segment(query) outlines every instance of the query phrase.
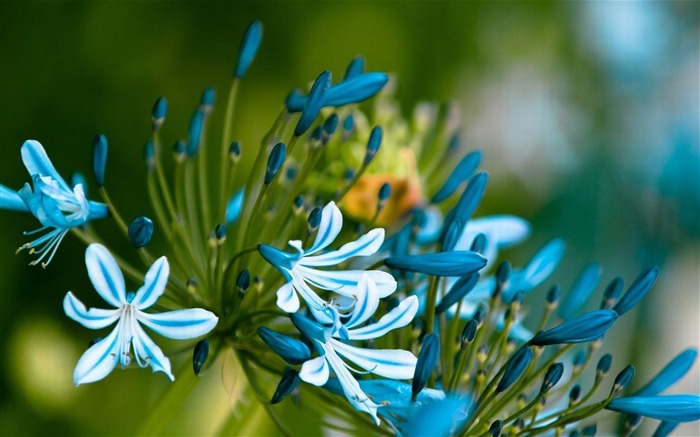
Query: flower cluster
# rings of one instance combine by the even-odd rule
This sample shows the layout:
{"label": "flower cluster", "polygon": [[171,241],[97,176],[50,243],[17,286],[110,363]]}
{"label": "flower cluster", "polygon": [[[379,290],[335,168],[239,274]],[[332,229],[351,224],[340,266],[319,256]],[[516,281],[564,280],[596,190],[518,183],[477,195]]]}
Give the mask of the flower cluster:
{"label": "flower cluster", "polygon": [[[566,294],[550,283],[539,320],[527,315],[536,304],[530,292],[545,285],[564,255],[564,242],[552,239],[520,267],[499,259],[499,251],[524,241],[532,231],[529,222],[509,214],[474,217],[487,187],[488,174],[477,171],[482,159],[478,151],[460,156],[456,108],[420,104],[410,123],[402,117],[393,96],[394,83],[385,72],[366,72],[364,58],[353,59],[341,80],[334,83],[330,72],[321,72],[308,90],[293,90],[259,147],[245,147],[234,139],[236,94],[260,47],[263,27],[255,21],[244,34],[226,105],[220,148],[209,140],[210,120],[217,95],[206,87],[168,161],[162,147],[169,103],[161,96],[152,107],[151,132],[144,149],[152,219],[142,215],[127,223],[106,191],[107,139],[99,134],[92,143],[92,171],[103,203],[87,200],[84,180],[68,185],[55,170],[42,145],[30,139],[21,148],[21,157],[33,181],[16,192],[0,184],[0,208],[30,212],[40,221],[42,236],[19,247],[39,256],[31,264],[48,265],[68,231],[88,244],[85,254],[88,275],[96,291],[113,309],[88,308],[69,291],[62,302],[66,316],[95,331],[117,324],[103,339],[96,339],[78,361],[73,376],[76,385],[102,380],[118,365],[148,367],[174,380],[172,363],[141,326],[174,340],[200,340],[191,346],[194,374],[204,373],[228,350],[242,367],[252,390],[287,434],[271,407],[289,396],[317,399],[319,422],[325,425],[348,419],[347,410],[358,410],[356,426],[408,435],[532,435],[565,432],[594,435],[596,415],[604,410],[625,413],[627,435],[639,425],[642,416],[661,421],[657,435],[667,435],[678,423],[700,420],[700,396],[660,394],[689,371],[698,353],[692,348],[681,353],[644,387],[631,394],[623,394],[635,373],[629,365],[616,376],[607,394],[597,395],[612,367],[612,355],[599,353],[604,339],[615,323],[649,292],[659,273],[655,267],[642,272],[623,293],[623,279],[615,278],[604,289],[599,309],[589,310],[602,275],[599,264],[587,264]],[[109,253],[90,221],[109,217],[134,247],[135,254],[119,257]],[[136,292],[127,292],[124,274],[141,285]],[[140,257],[144,267],[137,267],[127,260]],[[376,96],[373,108],[362,102]],[[585,385],[590,373],[594,384]]]}

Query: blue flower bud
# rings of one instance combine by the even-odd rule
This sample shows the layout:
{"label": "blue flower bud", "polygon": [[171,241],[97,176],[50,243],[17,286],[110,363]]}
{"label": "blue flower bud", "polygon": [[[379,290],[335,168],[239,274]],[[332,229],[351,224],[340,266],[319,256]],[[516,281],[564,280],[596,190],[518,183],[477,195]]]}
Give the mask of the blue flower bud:
{"label": "blue flower bud", "polygon": [[168,105],[167,104],[167,100],[163,97],[159,97],[155,102],[152,109],[152,131],[158,131],[164,121],[167,114]]}
{"label": "blue flower bud", "polygon": [[285,100],[285,106],[288,112],[292,113],[293,112],[299,112],[303,107],[306,99],[301,93],[300,89],[293,89],[289,94]]}
{"label": "blue flower bud", "polygon": [[364,57],[357,55],[351,62],[348,66],[345,73],[343,80],[351,79],[360,75],[364,72],[365,66],[365,62]]}
{"label": "blue flower bud", "polygon": [[257,53],[261,43],[262,35],[262,25],[260,21],[256,20],[251,23],[247,29],[243,37],[240,48],[234,75],[237,78],[242,78],[246,73]]}
{"label": "blue flower bud", "polygon": [[234,162],[238,162],[240,158],[241,154],[241,145],[239,141],[235,141],[230,145],[229,150],[229,155],[230,159]]}
{"label": "blue flower bud", "polygon": [[462,332],[460,346],[462,350],[465,350],[469,343],[471,343],[475,338],[478,327],[478,322],[474,319],[470,319],[465,325]]}
{"label": "blue flower bud", "polygon": [[332,136],[335,132],[337,128],[339,121],[338,114],[334,113],[324,121],[323,128],[323,133],[324,138],[328,138]]}
{"label": "blue flower bud", "polygon": [[249,289],[251,280],[250,273],[248,269],[243,269],[238,275],[236,280],[236,284],[237,290],[241,293],[245,293]]}
{"label": "blue flower bud", "polygon": [[501,435],[503,428],[503,422],[500,420],[494,420],[496,421],[492,422],[489,428],[488,432],[490,437],[498,437]]}
{"label": "blue flower bud", "polygon": [[597,425],[594,423],[590,425],[588,425],[581,430],[581,435],[585,437],[590,437],[595,436],[595,435],[597,431]]}
{"label": "blue flower bud", "polygon": [[482,304],[480,304],[477,308],[477,309],[472,316],[473,317],[471,318],[477,322],[477,326],[479,327],[483,324],[485,317],[487,313],[487,308]]}
{"label": "blue flower bud", "polygon": [[613,387],[612,392],[613,396],[618,396],[625,387],[629,385],[635,374],[635,369],[633,365],[628,365],[616,376]]}
{"label": "blue flower bud", "polygon": [[214,233],[217,240],[217,242],[220,246],[225,241],[227,233],[227,229],[225,225],[219,224],[218,223],[215,227]]}
{"label": "blue flower bud", "polygon": [[208,87],[203,90],[200,101],[200,106],[204,113],[208,115],[211,111],[215,102],[216,98],[216,93],[215,89],[211,87]]}
{"label": "blue flower bud", "polygon": [[143,152],[143,156],[146,167],[149,171],[154,169],[155,164],[155,160],[154,156],[155,156],[154,148],[153,144],[151,140],[147,140],[144,146]]}
{"label": "blue flower bud", "polygon": [[354,131],[354,118],[352,113],[347,115],[343,121],[343,137],[346,138]]}
{"label": "blue flower bud", "polygon": [[[507,260],[499,264],[496,274],[496,287],[499,291],[499,292],[507,288],[509,283],[511,272],[511,263]],[[509,303],[507,300],[504,302]]]}
{"label": "blue flower bud", "polygon": [[331,330],[323,326],[303,315],[298,313],[293,313],[290,315],[292,322],[299,331],[308,338],[312,340],[316,340],[325,343],[331,338]]}
{"label": "blue flower bud", "polygon": [[298,172],[298,168],[294,165],[290,165],[286,170],[285,176],[287,181],[293,181],[296,177]]}
{"label": "blue flower bud", "polygon": [[[466,188],[455,207],[447,214],[445,222],[448,227],[451,222],[456,221],[463,223],[467,223],[481,201],[484,192],[488,177],[486,173],[479,173],[470,179]],[[457,242],[453,241],[452,246],[446,246],[444,236],[443,238],[443,250],[451,250]]]}
{"label": "blue flower bud", "polygon": [[581,387],[578,383],[572,387],[572,388],[569,393],[569,405],[573,405],[577,403],[581,398]]}
{"label": "blue flower bud", "polygon": [[597,263],[590,263],[583,268],[574,281],[569,291],[561,305],[559,306],[558,315],[563,319],[567,319],[571,317],[587,303],[598,284],[602,273],[601,266]]}
{"label": "blue flower bud", "polygon": [[[174,144],[173,149],[173,154],[176,162],[182,162],[184,159],[186,155],[186,142],[183,140],[179,140]],[[150,145],[151,149],[153,148],[152,143]],[[150,144],[150,139],[149,142]]]}
{"label": "blue flower bud", "polygon": [[385,264],[390,268],[438,276],[463,276],[477,271],[485,266],[487,261],[483,256],[474,252],[466,251],[452,251],[417,255],[403,255],[390,257],[385,260]]}
{"label": "blue flower bud", "polygon": [[636,392],[634,396],[646,396],[657,395],[674,384],[684,376],[692,367],[696,359],[698,354],[697,350],[693,348],[689,348],[680,353],[672,360],[650,381]]}
{"label": "blue flower bud", "polygon": [[412,401],[415,401],[417,396],[423,389],[427,383],[429,378],[435,367],[439,358],[440,352],[440,341],[439,336],[435,333],[427,335],[424,339],[423,344],[419,353],[412,382]]}
{"label": "blue flower bud", "polygon": [[329,88],[324,98],[323,106],[343,106],[361,102],[373,96],[381,90],[385,86],[388,81],[388,74],[380,72],[370,72],[361,74],[352,78],[345,80]]}
{"label": "blue flower bud", "polygon": [[549,367],[546,373],[539,393],[542,394],[546,393],[557,384],[563,375],[564,367],[563,363],[557,362]]}
{"label": "blue flower bud", "polygon": [[612,308],[620,297],[622,290],[624,286],[624,282],[622,278],[616,277],[607,285],[605,289],[603,294],[603,298],[601,302],[601,308]]}
{"label": "blue flower bud", "polygon": [[154,230],[153,222],[148,218],[144,216],[140,216],[132,221],[128,228],[128,235],[134,248],[142,248],[149,244]]}
{"label": "blue flower bud", "polygon": [[526,345],[520,348],[512,355],[507,364],[504,372],[496,388],[496,393],[500,393],[508,389],[512,384],[518,380],[528,366],[532,358],[533,354],[532,349]]}
{"label": "blue flower bud", "polygon": [[209,343],[207,339],[203,339],[197,343],[194,349],[193,356],[193,361],[192,361],[194,373],[195,375],[199,375],[202,368],[205,363],[209,353]]}
{"label": "blue flower bud", "polygon": [[[258,244],[258,250],[263,258],[272,265],[281,270],[284,275],[289,275],[283,269],[292,269],[292,263],[298,260],[302,255],[284,252],[274,247],[264,244]],[[291,276],[287,279],[291,280]]]}
{"label": "blue flower bud", "polygon": [[186,147],[186,151],[187,155],[191,157],[196,155],[199,149],[203,131],[204,113],[201,109],[194,110],[194,112],[190,120],[189,129],[189,139]]}
{"label": "blue flower bud", "polygon": [[277,354],[284,360],[290,364],[295,365],[301,364],[310,359],[311,353],[307,345],[301,341],[285,335],[263,326],[257,329],[258,334],[265,343]]}
{"label": "blue flower bud", "polygon": [[451,196],[463,182],[467,180],[479,166],[481,159],[481,153],[477,151],[468,154],[461,160],[436,194],[432,197],[431,202],[434,203],[439,203]]}
{"label": "blue flower bud", "polygon": [[299,120],[295,128],[294,133],[295,136],[300,136],[305,133],[317,117],[323,105],[324,94],[330,85],[331,79],[331,75],[329,71],[324,71],[316,79],[307,97]]}
{"label": "blue flower bud", "polygon": [[587,356],[586,352],[582,350],[579,350],[574,356],[572,362],[572,364],[574,368],[574,372],[577,372],[582,367],[586,360]]}
{"label": "blue flower bud", "polygon": [[309,232],[313,232],[318,229],[321,219],[321,213],[322,211],[320,207],[314,207],[310,212],[308,216],[308,228]]}
{"label": "blue flower bud", "polygon": [[355,175],[355,171],[354,173],[353,169],[347,168],[349,169],[346,169],[343,175],[344,182],[345,181],[350,182],[354,177]]}
{"label": "blue flower bud", "polygon": [[225,220],[227,225],[230,225],[236,222],[240,216],[243,208],[244,200],[244,190],[245,189],[241,188],[231,197],[227,203],[225,214]]}
{"label": "blue flower bud", "polygon": [[264,181],[265,185],[269,185],[277,174],[284,163],[286,156],[286,145],[283,143],[277,143],[273,148],[270,154],[268,159]]}
{"label": "blue flower bud", "polygon": [[296,213],[300,213],[303,208],[304,204],[304,200],[302,196],[298,194],[293,201],[293,206],[295,214]]}
{"label": "blue flower bud", "polygon": [[455,219],[445,223],[447,224],[444,228],[444,233],[442,241],[442,250],[445,251],[452,250],[456,244],[463,232],[464,228],[464,224],[460,219]]}
{"label": "blue flower bud", "polygon": [[606,352],[599,360],[596,367],[596,380],[599,380],[605,377],[608,373],[611,367],[612,361],[612,355]]}
{"label": "blue flower bud", "polygon": [[620,316],[625,313],[635,306],[647,293],[654,283],[658,275],[659,271],[658,267],[653,267],[640,274],[630,286],[627,291],[613,308]]}
{"label": "blue flower bud", "polygon": [[642,416],[638,414],[627,414],[625,418],[625,423],[624,427],[625,431],[625,435],[629,435],[638,428],[642,420]]}
{"label": "blue flower bud", "polygon": [[464,298],[468,293],[474,289],[480,277],[479,273],[472,273],[461,277],[455,282],[447,293],[443,297],[435,309],[436,314],[440,314],[446,311],[456,303]]}
{"label": "blue flower bud", "polygon": [[380,207],[384,205],[391,195],[391,184],[387,182],[380,187],[378,194],[378,199]]}
{"label": "blue flower bud", "polygon": [[482,254],[487,243],[486,235],[482,233],[478,233],[480,234],[477,234],[472,242],[469,250]]}
{"label": "blue flower bud", "polygon": [[460,145],[460,140],[459,136],[456,134],[451,137],[451,138],[448,144],[448,146],[446,152],[449,153],[457,149]]}
{"label": "blue flower bud", "polygon": [[370,133],[363,165],[366,166],[371,162],[378,151],[380,147],[382,138],[382,130],[380,126],[375,126]]}
{"label": "blue flower bud", "polygon": [[652,436],[653,437],[665,437],[671,434],[678,426],[680,422],[668,421],[662,421],[657,428]]}
{"label": "blue flower bud", "polygon": [[285,369],[285,371],[277,387],[275,392],[272,397],[270,403],[272,404],[276,404],[280,402],[288,396],[299,384],[300,380],[299,373],[295,370],[291,368]]}
{"label": "blue flower bud", "polygon": [[93,139],[92,146],[92,154],[93,172],[96,184],[99,188],[104,185],[104,176],[106,164],[108,147],[107,139],[104,135],[100,134]]}
{"label": "blue flower bud", "polygon": [[556,344],[563,344],[582,343],[597,339],[603,336],[619,317],[615,311],[608,309],[603,309],[586,313],[582,315],[569,320],[549,330],[541,331],[535,335],[529,343],[535,346],[546,346]]}
{"label": "blue flower bud", "polygon": [[631,414],[639,414],[643,416],[663,421],[680,422],[690,422],[700,420],[700,395],[690,394],[678,394],[674,395],[629,397],[614,399],[604,408],[614,411]]}
{"label": "blue flower bud", "polygon": [[555,285],[552,285],[548,291],[546,296],[546,300],[548,305],[553,308],[558,303],[561,292],[559,286]]}

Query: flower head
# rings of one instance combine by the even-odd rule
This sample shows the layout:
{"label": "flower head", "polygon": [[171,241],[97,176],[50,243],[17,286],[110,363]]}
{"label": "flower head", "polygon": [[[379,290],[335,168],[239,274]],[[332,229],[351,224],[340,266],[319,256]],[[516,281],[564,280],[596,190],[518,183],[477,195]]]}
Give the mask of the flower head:
{"label": "flower head", "polygon": [[33,188],[27,183],[17,192],[0,184],[0,208],[30,212],[41,222],[42,227],[30,232],[25,232],[25,236],[45,232],[40,237],[21,246],[18,251],[26,249],[32,254],[37,254],[38,258],[31,262],[32,266],[40,263],[43,267],[49,264],[66,233],[72,228],[81,226],[94,219],[105,218],[109,213],[105,204],[87,200],[83,185],[79,183],[71,188],[57,172],[41,144],[33,140],[27,140],[21,148],[22,160],[33,181]]}
{"label": "flower head", "polygon": [[66,294],[63,303],[66,315],[89,329],[102,329],[116,322],[116,326],[108,336],[92,345],[80,358],[74,372],[74,383],[78,385],[96,381],[105,377],[119,364],[124,367],[131,363],[131,346],[133,346],[133,356],[140,367],[151,366],[154,372],[161,371],[174,381],[169,360],[142,328],[141,323],[164,337],[176,339],[192,339],[206,334],[216,326],[218,319],[213,313],[202,309],[187,309],[151,314],[143,311],[154,305],[165,290],[169,274],[169,265],[165,257],[161,257],[152,264],[145,277],[144,284],[135,293],[126,291],[123,275],[115,260],[105,247],[98,244],[92,244],[87,248],[85,258],[89,276],[97,292],[113,309],[88,308],[70,292]]}

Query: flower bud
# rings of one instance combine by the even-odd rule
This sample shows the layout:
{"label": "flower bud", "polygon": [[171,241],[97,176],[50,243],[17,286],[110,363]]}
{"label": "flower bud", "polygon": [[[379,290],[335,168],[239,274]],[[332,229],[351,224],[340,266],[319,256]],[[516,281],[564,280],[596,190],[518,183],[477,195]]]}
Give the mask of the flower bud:
{"label": "flower bud", "polygon": [[200,107],[205,115],[209,115],[211,112],[216,99],[216,93],[213,87],[208,87],[203,90],[200,101]]}
{"label": "flower bud", "polygon": [[235,141],[230,145],[229,150],[229,156],[232,162],[235,163],[239,161],[241,154],[241,145],[239,141]]}
{"label": "flower bud", "polygon": [[647,293],[653,285],[658,275],[659,271],[658,267],[653,267],[641,273],[630,286],[626,292],[613,308],[614,311],[621,315],[625,313],[635,306]]}
{"label": "flower bud", "polygon": [[484,250],[487,243],[486,235],[482,233],[478,233],[480,234],[477,234],[472,242],[469,250],[470,250],[477,253],[482,254],[484,253]]}
{"label": "flower bud", "polygon": [[472,319],[466,323],[463,329],[461,337],[460,348],[464,351],[467,347],[475,338],[478,326],[477,321]]}
{"label": "flower bud", "polygon": [[412,401],[415,401],[419,393],[420,393],[427,383],[430,375],[433,371],[437,363],[440,353],[440,340],[438,335],[434,333],[425,336],[417,361],[412,383]]}
{"label": "flower bud", "polygon": [[197,343],[194,349],[193,356],[193,369],[195,375],[199,375],[202,368],[208,356],[209,352],[209,342],[206,338]]}
{"label": "flower bud", "polygon": [[163,97],[159,97],[155,102],[152,109],[152,130],[155,132],[159,130],[164,121],[167,114],[168,105],[167,104],[167,100]]}
{"label": "flower bud", "polygon": [[256,20],[251,23],[247,29],[242,39],[237,60],[236,67],[234,73],[234,78],[241,78],[245,75],[256,55],[260,46],[262,38],[262,25],[260,21]]}
{"label": "flower bud", "polygon": [[379,126],[375,126],[370,133],[363,165],[366,166],[372,161],[374,157],[377,153],[380,147],[382,139],[382,128]]}
{"label": "flower bud", "polygon": [[576,404],[581,398],[581,387],[578,383],[572,387],[572,388],[569,393],[569,405],[572,406]]}
{"label": "flower bud", "polygon": [[612,355],[607,353],[600,358],[596,367],[596,382],[600,382],[608,373],[611,367],[612,361]]}
{"label": "flower bud", "polygon": [[265,174],[264,181],[265,185],[269,185],[277,174],[284,163],[286,156],[286,145],[283,143],[277,143],[273,148],[269,156]]}
{"label": "flower bud", "polygon": [[527,346],[523,346],[512,355],[507,364],[504,372],[496,388],[496,393],[500,393],[508,389],[523,373],[528,366],[532,358],[533,354],[532,349]]}
{"label": "flower bud", "polygon": [[564,367],[563,363],[557,362],[549,367],[545,375],[543,383],[540,389],[540,393],[543,394],[547,392],[557,384],[563,375]]}
{"label": "flower bud", "polygon": [[104,135],[100,134],[93,139],[92,146],[92,155],[93,173],[97,187],[102,187],[104,184],[105,170],[107,157],[108,147],[107,139]]}
{"label": "flower bud", "polygon": [[477,151],[468,154],[463,158],[455,168],[438,192],[433,197],[431,200],[432,203],[439,203],[451,196],[463,182],[467,180],[479,166],[481,159],[481,153]]}
{"label": "flower bud", "polygon": [[345,73],[343,80],[351,79],[360,75],[364,72],[365,64],[364,57],[357,55],[351,62],[348,66]]}
{"label": "flower bud", "polygon": [[288,396],[299,385],[300,379],[298,371],[288,367],[285,371],[271,399],[270,404],[276,404],[280,402]]}
{"label": "flower bud", "polygon": [[245,293],[249,289],[250,285],[250,273],[248,269],[243,269],[238,275],[236,281],[236,286],[239,293]]}
{"label": "flower bud", "polygon": [[141,248],[147,246],[150,242],[154,229],[153,222],[148,218],[144,216],[140,216],[132,221],[128,228],[128,235],[132,245],[136,248]]}
{"label": "flower bud", "polygon": [[331,75],[329,71],[324,71],[316,79],[305,101],[300,118],[294,130],[294,135],[298,137],[305,133],[317,117],[323,105],[324,94],[330,85],[331,79]]}
{"label": "flower bud", "polygon": [[290,364],[295,365],[301,364],[310,359],[311,353],[307,345],[300,341],[263,326],[257,329],[258,334],[265,343],[277,354],[284,360]]}
{"label": "flower bud", "polygon": [[498,437],[501,435],[503,427],[503,422],[500,420],[495,420],[495,421],[491,423],[490,427],[488,432],[490,437]]}
{"label": "flower bud", "polygon": [[228,226],[236,222],[240,216],[243,208],[244,200],[244,189],[242,188],[231,197],[227,203],[225,213],[225,221]]}
{"label": "flower bud", "polygon": [[611,392],[613,397],[617,397],[626,386],[629,385],[635,374],[635,369],[633,365],[627,365],[616,377],[614,383],[613,388]]}

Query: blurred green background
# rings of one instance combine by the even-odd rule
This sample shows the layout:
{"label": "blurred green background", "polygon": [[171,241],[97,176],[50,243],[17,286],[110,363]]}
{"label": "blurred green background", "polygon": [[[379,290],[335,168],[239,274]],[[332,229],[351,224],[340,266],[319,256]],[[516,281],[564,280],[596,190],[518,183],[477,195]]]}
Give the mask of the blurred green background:
{"label": "blurred green background", "polygon": [[[171,105],[165,129],[166,145],[186,135],[187,121],[205,85],[217,88],[221,100],[227,92],[240,38],[249,21],[260,19],[264,25],[263,45],[240,90],[235,134],[245,146],[256,144],[272,123],[289,89],[305,85],[326,68],[339,78],[354,55],[364,54],[369,69],[395,73],[399,81],[398,95],[407,116],[418,101],[456,101],[462,109],[462,137],[467,148],[483,150],[491,182],[479,214],[514,212],[533,222],[534,235],[527,243],[509,253],[518,265],[547,238],[560,237],[567,241],[567,257],[554,278],[566,289],[585,262],[599,261],[604,267],[604,282],[619,274],[629,282],[645,266],[660,264],[662,273],[652,294],[617,326],[607,348],[615,352],[614,369],[621,369],[629,359],[637,365],[639,386],[685,346],[700,345],[700,245],[699,102],[699,2],[242,2],[85,2],[3,1],[0,5],[0,182],[17,189],[28,179],[18,151],[24,139],[39,139],[64,177],[76,169],[90,176],[90,143],[95,134],[104,133],[111,144],[106,184],[126,219],[150,213],[145,196],[142,147],[150,131],[150,109],[155,98],[164,94]],[[28,256],[13,251],[25,241],[21,233],[38,225],[29,215],[0,212],[0,326],[3,352],[0,356],[0,435],[118,435],[133,432],[167,382],[146,372],[116,371],[101,383],[73,388],[72,368],[93,335],[63,315],[61,300],[68,289],[86,297],[92,289],[85,273],[82,243],[67,237],[48,270],[27,266]],[[209,375],[172,433],[203,434],[226,414],[227,396],[217,375]],[[128,245],[107,221],[95,225],[118,252],[129,253]],[[698,364],[677,391],[698,392]],[[700,435],[697,423],[678,430],[678,435]],[[219,109],[212,124],[219,126],[223,115]],[[175,363],[189,359],[184,353]]]}

